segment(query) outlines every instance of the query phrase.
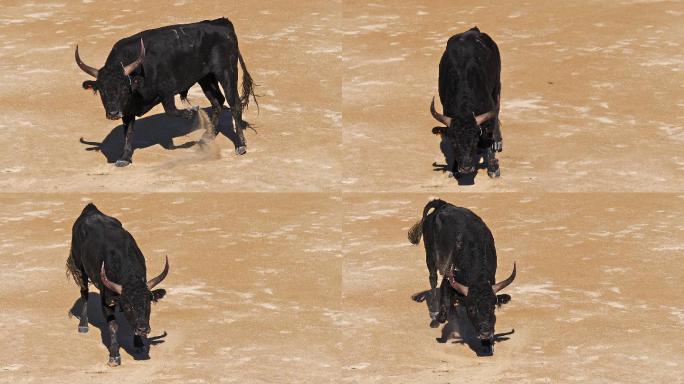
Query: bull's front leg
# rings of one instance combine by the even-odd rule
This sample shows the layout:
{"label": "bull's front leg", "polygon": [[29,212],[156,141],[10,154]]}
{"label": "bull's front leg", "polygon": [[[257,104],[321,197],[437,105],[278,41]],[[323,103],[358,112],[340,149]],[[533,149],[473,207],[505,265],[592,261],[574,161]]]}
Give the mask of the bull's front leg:
{"label": "bull's front leg", "polygon": [[491,147],[485,149],[483,155],[484,161],[487,168],[487,173],[490,178],[496,178],[500,177],[500,170],[499,166],[498,161],[495,156],[495,151]]}
{"label": "bull's front leg", "polygon": [[135,115],[129,116],[123,116],[124,132],[124,145],[123,152],[120,158],[114,163],[118,167],[123,167],[127,166],[132,163],[133,145],[134,129]]}
{"label": "bull's front leg", "polygon": [[103,299],[102,307],[104,316],[107,322],[108,326],[110,341],[108,348],[109,352],[109,356],[108,365],[112,367],[117,366],[121,364],[121,359],[119,350],[119,346],[117,338],[118,325],[115,318],[115,306],[110,307],[105,304]]}
{"label": "bull's front leg", "polygon": [[431,319],[430,326],[432,328],[436,328],[439,326],[439,322],[437,319],[439,312],[439,298],[437,292],[437,284],[438,278],[436,268],[429,268],[429,281],[431,289],[430,294],[428,300],[428,306],[429,314]]}
{"label": "bull's front leg", "polygon": [[498,161],[496,158],[496,153],[502,151],[502,138],[500,124],[500,122],[497,115],[491,124],[491,128],[488,128],[482,139],[486,141],[490,141],[491,143],[488,147],[484,148],[482,153],[485,165],[487,169],[488,176],[491,178],[496,178],[500,177],[500,171]]}
{"label": "bull's front leg", "polygon": [[493,139],[492,149],[496,152],[500,152],[503,150],[502,137],[501,126],[500,121],[497,116],[492,133],[492,141]]}
{"label": "bull's front leg", "polygon": [[162,105],[166,114],[170,116],[176,117],[180,117],[188,120],[193,118],[196,113],[199,109],[197,106],[187,109],[180,110],[176,108],[174,97],[170,96],[171,97],[165,97],[162,101]]}

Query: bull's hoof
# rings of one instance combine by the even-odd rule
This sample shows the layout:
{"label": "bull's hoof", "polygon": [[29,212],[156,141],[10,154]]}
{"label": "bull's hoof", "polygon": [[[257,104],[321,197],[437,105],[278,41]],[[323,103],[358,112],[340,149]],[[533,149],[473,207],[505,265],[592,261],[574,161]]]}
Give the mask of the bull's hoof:
{"label": "bull's hoof", "polygon": [[500,168],[497,168],[497,170],[492,172],[488,170],[487,173],[490,178],[496,178],[500,177]]}
{"label": "bull's hoof", "polygon": [[119,366],[121,363],[121,356],[111,357],[111,355],[107,364],[108,366],[113,367]]}
{"label": "bull's hoof", "polygon": [[430,323],[430,327],[433,328],[438,328],[440,324],[440,322],[436,320],[432,320]]}
{"label": "bull's hoof", "polygon": [[246,151],[246,146],[241,146],[237,148],[236,149],[235,151],[237,155],[242,155],[246,154],[247,150]]}
{"label": "bull's hoof", "polygon": [[87,333],[89,331],[89,327],[86,325],[87,326],[83,326],[79,325],[78,328],[78,332],[81,333]]}
{"label": "bull's hoof", "polygon": [[120,159],[116,161],[115,164],[116,167],[125,167],[131,164],[131,161]]}

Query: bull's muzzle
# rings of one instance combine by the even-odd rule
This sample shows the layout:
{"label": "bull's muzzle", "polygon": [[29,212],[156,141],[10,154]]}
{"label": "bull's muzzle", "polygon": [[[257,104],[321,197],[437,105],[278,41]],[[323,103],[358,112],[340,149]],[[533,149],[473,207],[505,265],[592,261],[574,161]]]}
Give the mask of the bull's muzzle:
{"label": "bull's muzzle", "polygon": [[482,340],[493,340],[494,336],[494,330],[492,326],[488,323],[480,323],[479,327],[478,337]]}
{"label": "bull's muzzle", "polygon": [[459,163],[458,169],[459,173],[468,174],[472,173],[475,171],[475,167],[471,165],[467,165],[461,166]]}
{"label": "bull's muzzle", "polygon": [[149,334],[151,330],[150,327],[138,327],[134,332],[135,335],[138,336],[145,338]]}
{"label": "bull's muzzle", "polygon": [[113,120],[117,120],[122,118],[123,117],[121,112],[119,111],[109,111],[111,112],[107,112],[106,115],[107,119]]}

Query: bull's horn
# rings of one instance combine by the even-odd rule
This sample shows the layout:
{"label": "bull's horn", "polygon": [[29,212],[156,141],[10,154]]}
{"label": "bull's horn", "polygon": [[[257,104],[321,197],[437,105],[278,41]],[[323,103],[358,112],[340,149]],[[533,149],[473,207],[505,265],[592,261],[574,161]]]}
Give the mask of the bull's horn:
{"label": "bull's horn", "polygon": [[104,286],[120,295],[122,292],[122,286],[119,284],[109,281],[106,275],[104,262],[103,261],[100,273],[100,279]]}
{"label": "bull's horn", "polygon": [[80,58],[78,49],[78,45],[77,44],[75,54],[75,58],[76,62],[80,69],[81,69],[88,74],[96,78],[98,77],[98,70],[85,64]]}
{"label": "bull's horn", "polygon": [[496,104],[493,110],[477,116],[475,116],[476,124],[480,125],[489,120],[497,116],[499,111],[500,105],[500,95],[497,95]]}
{"label": "bull's horn", "polygon": [[453,268],[452,266],[447,274],[447,278],[449,282],[452,287],[453,288],[464,296],[468,296],[468,287],[459,283],[454,277],[453,274]]}
{"label": "bull's horn", "polygon": [[480,125],[496,116],[496,112],[497,111],[493,110],[483,114],[475,116],[476,124]]}
{"label": "bull's horn", "polygon": [[451,118],[441,114],[436,111],[434,104],[434,97],[433,97],[430,108],[430,111],[433,117],[438,121],[448,127],[450,127],[452,119]]}
{"label": "bull's horn", "polygon": [[166,256],[166,259],[165,266],[162,272],[157,276],[151,279],[147,282],[148,289],[152,290],[152,289],[162,281],[164,280],[167,275],[169,271],[169,267],[168,256]]}
{"label": "bull's horn", "polygon": [[129,76],[137,67],[143,63],[145,55],[145,47],[142,38],[140,40],[140,44],[141,48],[139,57],[136,60],[129,64],[124,67],[124,75]]}
{"label": "bull's horn", "polygon": [[516,276],[516,264],[514,261],[514,267],[512,272],[510,276],[505,280],[492,285],[492,289],[494,293],[496,293],[501,290],[505,288],[512,283]]}

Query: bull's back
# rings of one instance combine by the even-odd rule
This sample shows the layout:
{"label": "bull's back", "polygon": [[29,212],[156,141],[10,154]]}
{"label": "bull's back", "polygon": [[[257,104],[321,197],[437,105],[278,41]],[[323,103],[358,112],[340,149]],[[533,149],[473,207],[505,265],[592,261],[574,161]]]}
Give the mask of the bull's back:
{"label": "bull's back", "polygon": [[501,62],[499,51],[495,42],[485,33],[480,32],[476,27],[468,31],[454,35],[448,41],[439,66],[439,92],[445,114],[449,116],[455,116],[462,112],[469,113],[474,111],[460,111],[461,107],[466,106],[477,109],[476,113],[484,113],[492,107],[494,101],[491,96],[499,86],[500,82]]}
{"label": "bull's back", "polygon": [[[435,248],[439,269],[443,271],[450,262],[454,262],[458,266],[473,265],[482,261],[490,264],[492,256],[496,257],[494,248],[493,237],[490,230],[481,218],[469,209],[455,206],[450,204],[432,213],[429,225]],[[450,261],[450,256],[455,259]]]}
{"label": "bull's back", "polygon": [[126,242],[126,232],[118,219],[107,216],[98,212],[93,212],[86,214],[82,214],[74,224],[72,236],[72,250],[76,262],[80,263],[92,281],[99,281],[99,269],[105,257],[112,248],[123,246]]}
{"label": "bull's back", "polygon": [[220,62],[225,62],[229,51],[237,49],[237,39],[233,25],[229,20],[224,18],[213,20],[207,20],[195,23],[171,25],[143,31],[118,41],[112,50],[107,60],[116,63],[120,61],[130,62],[136,58],[140,51],[140,39],[144,42],[146,52],[142,68],[145,78],[146,93],[151,95],[162,94],[175,94],[190,87],[212,70],[207,64],[212,62],[211,57],[217,57],[221,58]]}

